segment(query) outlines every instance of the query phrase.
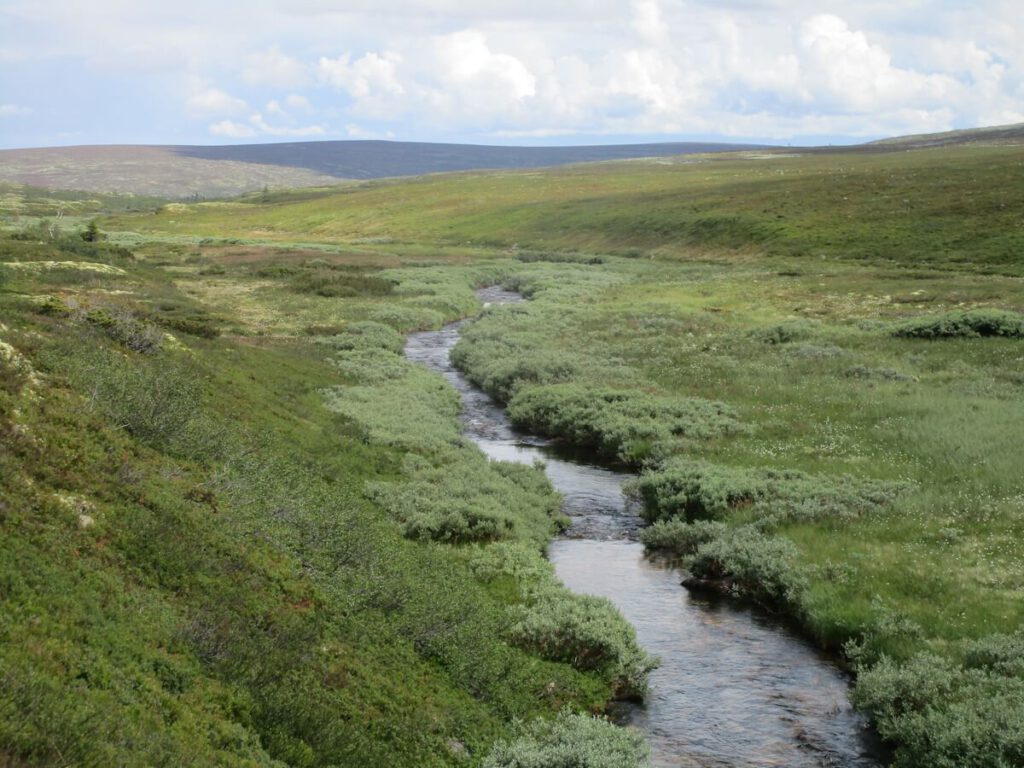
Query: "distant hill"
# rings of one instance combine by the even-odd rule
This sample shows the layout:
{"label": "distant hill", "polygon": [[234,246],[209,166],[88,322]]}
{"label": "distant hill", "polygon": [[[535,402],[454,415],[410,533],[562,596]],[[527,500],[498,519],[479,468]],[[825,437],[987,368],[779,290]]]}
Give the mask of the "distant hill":
{"label": "distant hill", "polygon": [[938,133],[911,135],[880,140],[864,145],[866,147],[885,147],[918,148],[976,143],[1003,143],[1018,144],[1024,142],[1024,123],[1011,125],[966,129]]}
{"label": "distant hill", "polygon": [[222,197],[271,187],[304,187],[337,184],[345,181],[482,169],[512,169],[549,167],[563,164],[751,149],[752,145],[713,143],[658,143],[619,145],[552,147],[514,147],[383,141],[319,141],[227,146],[83,146],[59,148],[0,150],[0,180],[49,188],[186,198],[191,196]]}
{"label": "distant hill", "polygon": [[0,150],[0,181],[57,189],[128,193],[171,198],[226,197],[270,187],[310,187],[341,184],[347,181],[485,169],[530,169],[578,163],[757,149],[819,153],[881,152],[972,143],[1024,143],[1024,124],[1013,125],[901,137],[845,147],[787,148],[721,143],[656,143],[553,147],[518,147],[390,141],[324,141],[224,146],[93,146]]}

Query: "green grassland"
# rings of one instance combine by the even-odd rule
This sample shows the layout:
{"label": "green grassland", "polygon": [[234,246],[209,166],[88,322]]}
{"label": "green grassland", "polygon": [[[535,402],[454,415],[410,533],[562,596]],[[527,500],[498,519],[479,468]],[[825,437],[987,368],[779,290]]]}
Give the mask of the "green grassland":
{"label": "green grassland", "polygon": [[[0,508],[5,536],[3,648],[16,648],[3,702],[34,714],[0,736],[0,754],[29,765],[86,745],[48,742],[41,724],[53,720],[116,730],[95,749],[126,750],[161,717],[171,763],[193,749],[196,762],[280,761],[307,765],[508,764],[557,734],[567,755],[592,723],[569,714],[513,731],[510,722],[641,693],[647,660],[607,603],[571,602],[538,553],[559,522],[552,490],[536,471],[490,463],[458,438],[454,395],[437,379],[400,358],[401,334],[481,311],[470,288],[500,282],[528,294],[529,303],[486,310],[456,348],[456,362],[525,425],[641,471],[633,489],[653,524],[644,539],[687,565],[693,588],[713,588],[783,613],[858,671],[857,698],[905,766],[1011,766],[1024,761],[1024,273],[1024,147],[980,145],[900,152],[704,157],[517,172],[471,173],[113,214],[99,221],[108,243],[84,246],[13,219],[1,266],[4,357],[5,483],[16,502]],[[157,658],[188,680],[167,685]],[[70,686],[84,693],[71,704],[59,694]],[[163,390],[169,375],[190,386]]]}

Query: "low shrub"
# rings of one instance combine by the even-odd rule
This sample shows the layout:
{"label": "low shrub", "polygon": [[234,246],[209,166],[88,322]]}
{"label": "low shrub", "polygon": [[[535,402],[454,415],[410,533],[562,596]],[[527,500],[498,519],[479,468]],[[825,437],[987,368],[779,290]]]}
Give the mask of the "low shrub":
{"label": "low shrub", "polygon": [[780,537],[768,536],[751,526],[743,526],[723,531],[715,531],[712,538],[698,545],[693,555],[686,560],[686,566],[697,582],[706,584],[735,597],[750,600],[772,609],[784,607],[793,615],[800,615],[803,594],[807,586],[806,577],[796,564],[799,551],[791,541]]}
{"label": "low shrub", "polygon": [[401,352],[404,346],[404,338],[391,326],[375,321],[362,321],[349,324],[345,328],[335,335],[322,341],[338,350],[377,349],[382,349],[397,353]]}
{"label": "low shrub", "polygon": [[911,319],[893,328],[892,335],[897,337],[931,339],[966,337],[991,337],[1024,338],[1024,314],[996,309],[976,309],[976,310],[949,312],[943,314]]}
{"label": "low shrub", "polygon": [[795,341],[807,339],[814,335],[819,326],[818,322],[799,318],[784,321],[777,324],[752,330],[749,334],[751,338],[764,344],[775,345],[785,344]]}
{"label": "low shrub", "polygon": [[525,263],[545,262],[558,263],[567,263],[589,265],[600,265],[605,263],[606,259],[601,256],[567,252],[568,253],[543,251],[520,251],[516,253],[516,260]]}
{"label": "low shrub", "polygon": [[896,746],[893,764],[894,768],[912,768],[923,765],[945,768],[976,766],[980,768],[1007,768],[1024,764],[1024,678],[1018,665],[1005,669],[1001,667],[1002,651],[993,649],[1014,648],[1012,655],[1018,659],[1022,640],[1019,632],[1016,636],[996,636],[971,644],[967,651],[967,666],[959,666],[950,660],[925,652],[902,664],[885,657],[873,666],[861,669],[853,696],[855,703],[871,715],[881,737]]}
{"label": "low shrub", "polygon": [[648,674],[657,664],[657,660],[647,655],[639,645],[633,628],[607,599],[573,593],[557,580],[552,565],[542,557],[538,548],[518,542],[500,542],[475,551],[469,563],[470,569],[480,581],[491,582],[510,576],[519,586],[519,601],[509,607],[511,622],[509,638],[514,645],[553,661],[563,661],[582,671],[596,671],[610,681],[614,695],[620,698],[640,698],[646,691]]}
{"label": "low shrub", "polygon": [[552,721],[538,719],[521,729],[521,733],[512,741],[498,742],[482,763],[483,768],[649,768],[649,750],[641,734],[633,729],[616,726],[606,720],[564,710]]}
{"label": "low shrub", "polygon": [[767,524],[796,520],[810,520],[825,517],[849,518],[869,513],[890,505],[907,489],[904,484],[842,476],[830,477],[810,475],[800,471],[733,467],[676,457],[626,483],[626,492],[643,499],[644,505],[643,516],[650,521],[679,517],[692,521],[700,519],[720,519],[741,511]]}
{"label": "low shrub", "polygon": [[890,368],[873,368],[860,364],[845,370],[844,375],[850,378],[883,380],[892,381],[913,381],[914,377]]}
{"label": "low shrub", "polygon": [[461,450],[453,449],[435,463],[413,456],[406,460],[401,483],[378,482],[367,485],[370,497],[397,519],[407,537],[456,544],[514,538],[534,542],[538,547],[552,534],[560,507],[560,499],[541,470],[533,467],[487,461],[483,455],[468,448]]}
{"label": "low shrub", "polygon": [[660,520],[641,531],[640,536],[642,542],[647,548],[665,551],[677,556],[682,556],[694,554],[700,545],[724,535],[728,529],[723,522],[707,520],[698,520],[691,523],[680,518]]}
{"label": "low shrub", "polygon": [[668,398],[633,389],[625,390],[566,384],[523,388],[509,401],[508,414],[515,423],[531,431],[563,438],[572,444],[590,448],[607,457],[636,462],[650,455],[654,446],[679,438],[704,439],[742,431],[742,427],[729,407],[721,403],[695,398]]}
{"label": "low shrub", "polygon": [[390,294],[395,288],[395,282],[375,276],[320,269],[316,270],[304,270],[295,275],[288,285],[294,292],[307,293],[329,298],[369,296],[382,296]]}

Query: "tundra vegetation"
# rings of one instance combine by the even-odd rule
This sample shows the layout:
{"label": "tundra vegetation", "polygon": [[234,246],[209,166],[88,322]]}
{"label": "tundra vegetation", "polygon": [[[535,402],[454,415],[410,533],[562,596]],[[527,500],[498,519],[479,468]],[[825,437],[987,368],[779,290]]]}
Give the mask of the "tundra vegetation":
{"label": "tundra vegetation", "polygon": [[[402,334],[474,314],[453,359],[521,424],[637,469],[632,489],[649,521],[644,543],[681,560],[692,588],[716,590],[785,614],[822,646],[842,654],[857,673],[855,700],[874,720],[899,766],[1009,766],[1024,763],[1024,452],[1024,318],[1023,149],[980,146],[757,159],[736,155],[658,164],[632,162],[527,173],[473,173],[109,215],[98,219],[98,240],[78,236],[103,206],[83,207],[86,218],[53,226],[63,200],[10,195],[0,268],[3,528],[0,544],[1,756],[17,765],[51,761],[330,765],[643,766],[644,750],[634,735],[589,716],[613,696],[639,696],[652,663],[609,603],[568,594],[542,557],[545,541],[562,525],[556,496],[538,469],[491,462],[459,436],[457,399],[442,379],[401,358]],[[482,310],[471,289],[496,282],[520,290],[530,302]]]}

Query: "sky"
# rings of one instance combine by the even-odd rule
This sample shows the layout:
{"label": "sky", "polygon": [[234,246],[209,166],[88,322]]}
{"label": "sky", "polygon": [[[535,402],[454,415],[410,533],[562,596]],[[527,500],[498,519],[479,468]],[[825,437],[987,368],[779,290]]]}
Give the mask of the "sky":
{"label": "sky", "polygon": [[848,143],[895,135],[1024,122],[1024,31],[1019,0],[840,0],[473,0],[159,0],[0,0],[0,148],[92,144],[223,144],[330,139],[382,139],[500,144],[577,144],[704,140],[805,144]]}

